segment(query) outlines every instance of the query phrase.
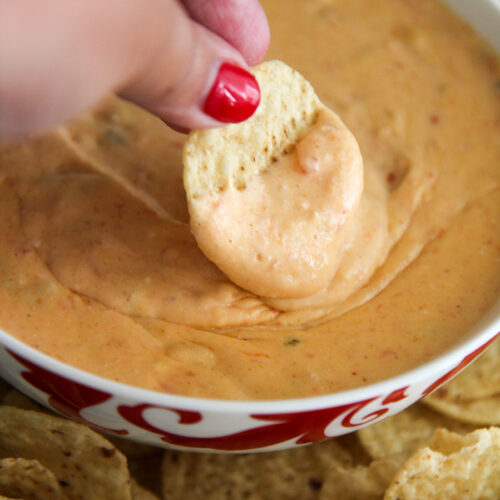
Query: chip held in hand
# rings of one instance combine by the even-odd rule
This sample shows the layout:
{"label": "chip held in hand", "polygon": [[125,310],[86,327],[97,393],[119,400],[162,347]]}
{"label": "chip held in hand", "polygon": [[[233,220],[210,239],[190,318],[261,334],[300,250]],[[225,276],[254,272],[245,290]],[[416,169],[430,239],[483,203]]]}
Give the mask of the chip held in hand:
{"label": "chip held in hand", "polygon": [[326,287],[335,275],[343,250],[348,225],[358,206],[363,188],[363,170],[361,154],[356,140],[337,115],[321,104],[312,87],[298,72],[279,61],[269,61],[256,66],[254,72],[261,88],[261,103],[256,113],[246,122],[216,129],[191,132],[184,149],[184,183],[187,195],[192,231],[200,248],[234,283],[258,295],[269,297],[301,297],[308,296]]}

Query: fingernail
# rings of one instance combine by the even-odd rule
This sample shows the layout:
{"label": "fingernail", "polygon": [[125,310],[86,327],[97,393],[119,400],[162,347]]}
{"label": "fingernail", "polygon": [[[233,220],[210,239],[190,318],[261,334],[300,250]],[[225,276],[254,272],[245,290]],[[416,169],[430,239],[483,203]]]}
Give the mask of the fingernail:
{"label": "fingernail", "polygon": [[226,123],[237,123],[243,121],[252,116],[257,108],[260,101],[260,91],[259,86],[255,78],[247,71],[239,67],[229,63],[223,63],[220,67],[214,83],[205,101],[203,108],[204,113],[221,122]]}

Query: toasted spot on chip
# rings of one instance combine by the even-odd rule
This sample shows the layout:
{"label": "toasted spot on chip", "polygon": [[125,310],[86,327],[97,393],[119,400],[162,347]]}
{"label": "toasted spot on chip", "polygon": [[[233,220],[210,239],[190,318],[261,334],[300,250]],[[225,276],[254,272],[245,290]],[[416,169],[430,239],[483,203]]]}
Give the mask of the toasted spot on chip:
{"label": "toasted spot on chip", "polygon": [[0,495],[7,495],[11,498],[21,498],[24,500],[66,500],[66,496],[61,487],[56,477],[51,471],[44,467],[36,460],[28,460],[21,458],[5,458],[0,460]]}
{"label": "toasted spot on chip", "polygon": [[[37,461],[45,467],[53,472],[68,499],[119,500],[131,500],[129,477],[126,459],[113,445],[102,436],[83,425],[42,413],[5,406],[0,406],[0,459],[14,456]],[[113,450],[113,454],[106,451]]]}
{"label": "toasted spot on chip", "polygon": [[496,428],[478,430],[463,436],[440,428],[436,431],[429,442],[427,447],[419,449],[404,465],[392,482],[385,495],[384,500],[417,500],[430,498],[452,500],[475,499],[489,499],[494,500],[500,498],[500,429]]}

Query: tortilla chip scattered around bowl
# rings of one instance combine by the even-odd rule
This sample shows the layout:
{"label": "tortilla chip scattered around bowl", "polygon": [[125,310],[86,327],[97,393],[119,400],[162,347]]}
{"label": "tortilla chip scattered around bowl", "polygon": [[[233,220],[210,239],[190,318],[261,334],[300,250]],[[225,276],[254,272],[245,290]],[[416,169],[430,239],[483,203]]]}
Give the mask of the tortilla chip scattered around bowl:
{"label": "tortilla chip scattered around bowl", "polygon": [[448,500],[481,499],[497,500],[500,496],[500,429],[496,428],[477,430],[464,436],[439,428],[434,434],[426,447],[419,450],[408,460],[397,474],[385,495],[384,500],[403,500],[438,499]]}
{"label": "tortilla chip scattered around bowl", "polygon": [[163,493],[164,497],[173,500],[184,499],[189,491],[189,500],[218,500],[222,498],[240,499],[249,498],[263,500],[283,500],[299,498],[305,500],[318,498],[320,492],[331,468],[343,465],[348,466],[352,465],[352,456],[334,440],[309,446],[278,452],[242,455],[204,454],[169,452],[165,454],[162,471]]}
{"label": "tortilla chip scattered around bowl", "polygon": [[335,465],[329,470],[327,478],[321,492],[321,499],[328,500],[375,500],[381,498],[397,472],[399,465],[396,460],[386,459],[373,460],[368,466],[349,466]]}
{"label": "tortilla chip scattered around bowl", "polygon": [[[438,389],[434,394],[440,398],[452,401],[467,401],[490,397],[496,394],[500,393],[500,338],[498,338],[483,354],[463,371],[449,382],[442,389]],[[428,397],[432,399],[433,395]]]}
{"label": "tortilla chip scattered around bowl", "polygon": [[44,467],[36,460],[28,460],[21,458],[5,458],[0,460],[0,494],[7,495],[12,498],[21,498],[25,500],[66,500],[67,498],[55,475],[49,470]]}
{"label": "tortilla chip scattered around bowl", "polygon": [[455,419],[465,422],[481,425],[500,425],[500,394],[486,398],[467,401],[456,401],[445,398],[440,398],[439,390],[422,400],[426,404],[443,414]]}
{"label": "tortilla chip scattered around bowl", "polygon": [[128,468],[126,459],[109,441],[87,427],[67,420],[37,412],[2,406],[0,410],[0,458],[19,457],[38,460],[42,465],[53,472],[68,499],[119,500],[131,500]]}
{"label": "tortilla chip scattered around bowl", "polygon": [[380,422],[362,429],[358,433],[361,443],[371,457],[377,459],[390,457],[402,463],[417,449],[425,445],[436,429],[442,427],[458,433],[466,433],[474,430],[475,426],[463,423],[436,412],[421,404],[417,403],[403,411]]}

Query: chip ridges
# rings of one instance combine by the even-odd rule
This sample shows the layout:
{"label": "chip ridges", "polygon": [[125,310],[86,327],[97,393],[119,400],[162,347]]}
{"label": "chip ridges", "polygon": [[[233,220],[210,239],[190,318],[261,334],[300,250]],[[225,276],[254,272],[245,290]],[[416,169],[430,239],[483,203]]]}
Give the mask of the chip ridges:
{"label": "chip ridges", "polygon": [[183,155],[184,169],[184,185],[189,199],[200,197],[207,193],[221,191],[231,184],[238,189],[243,189],[251,177],[264,171],[281,155],[294,145],[301,133],[307,129],[314,122],[321,104],[312,87],[298,72],[280,61],[276,60],[262,63],[254,68],[253,72],[261,88],[261,102],[255,114],[245,122],[230,125],[217,129],[193,131],[186,142]]}

